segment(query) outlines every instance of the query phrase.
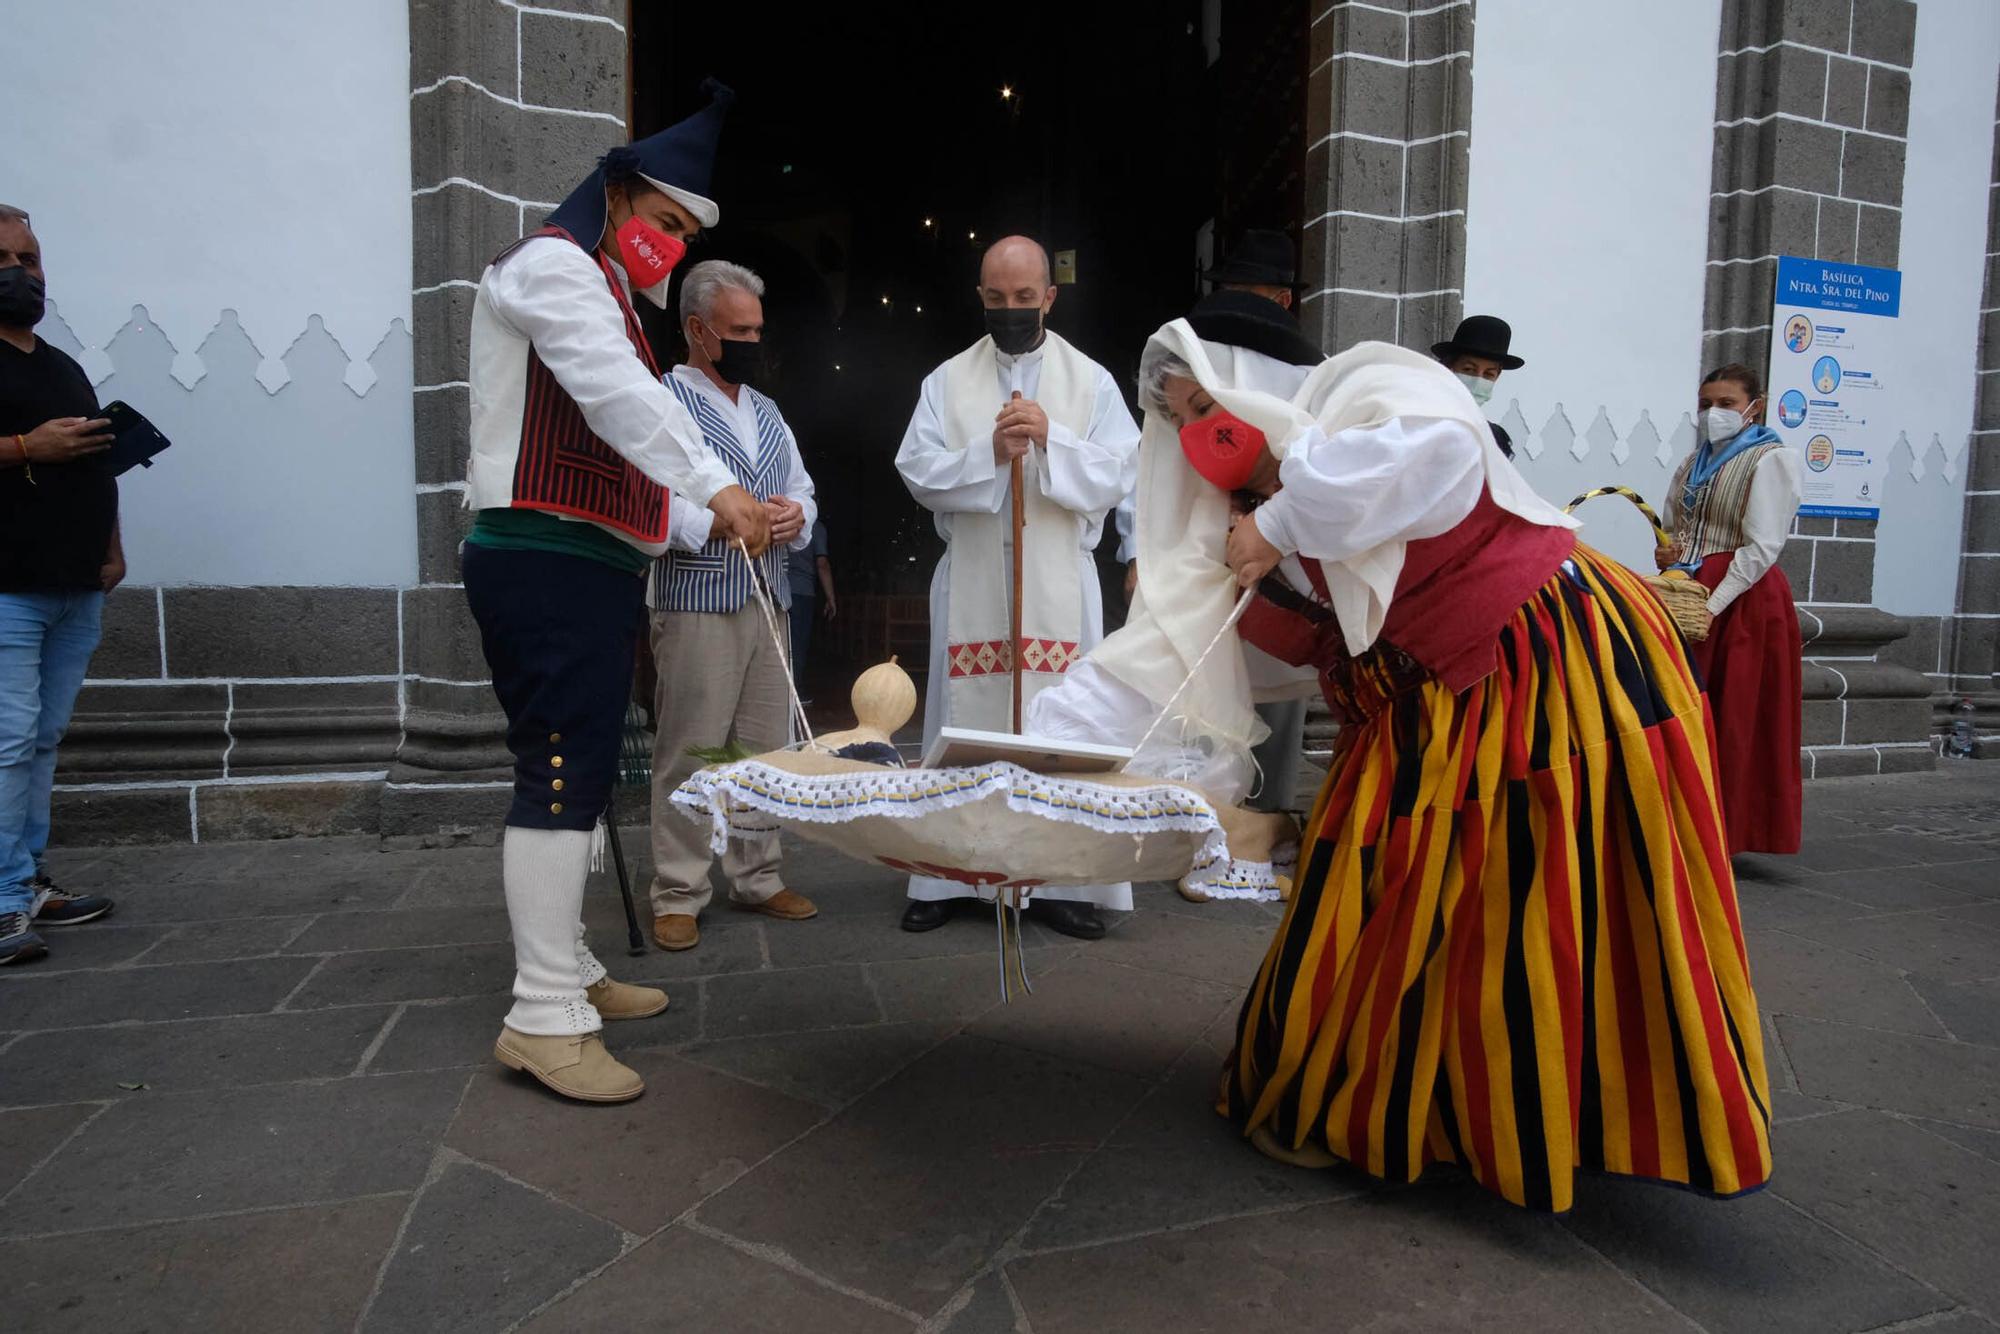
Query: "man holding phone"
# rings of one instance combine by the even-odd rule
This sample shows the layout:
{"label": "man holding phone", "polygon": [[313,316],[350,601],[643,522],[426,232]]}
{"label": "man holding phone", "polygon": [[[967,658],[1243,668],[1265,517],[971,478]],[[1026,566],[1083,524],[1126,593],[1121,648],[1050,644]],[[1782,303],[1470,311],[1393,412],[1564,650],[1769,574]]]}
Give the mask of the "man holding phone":
{"label": "man holding phone", "polygon": [[33,333],[45,311],[45,283],[39,246],[25,211],[0,204],[0,966],[27,961],[47,953],[38,927],[85,922],[112,911],[110,899],[66,893],[51,882],[39,865],[48,841],[54,760],[99,636],[103,597],[124,578],[116,480],[99,457],[113,441],[88,377],[75,361]]}

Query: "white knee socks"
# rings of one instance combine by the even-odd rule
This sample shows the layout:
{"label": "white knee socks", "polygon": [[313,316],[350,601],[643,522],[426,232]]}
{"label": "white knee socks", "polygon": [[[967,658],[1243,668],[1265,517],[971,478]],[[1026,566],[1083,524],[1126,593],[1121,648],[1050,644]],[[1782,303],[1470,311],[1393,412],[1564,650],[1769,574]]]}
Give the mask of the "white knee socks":
{"label": "white knee socks", "polygon": [[540,830],[508,826],[503,838],[503,879],[517,961],[513,1006],[505,1021],[507,1027],[531,1036],[556,1036],[594,1032],[601,1028],[601,1019],[585,997],[583,987],[603,978],[604,970],[584,944],[580,914],[589,865],[591,835],[588,831]]}

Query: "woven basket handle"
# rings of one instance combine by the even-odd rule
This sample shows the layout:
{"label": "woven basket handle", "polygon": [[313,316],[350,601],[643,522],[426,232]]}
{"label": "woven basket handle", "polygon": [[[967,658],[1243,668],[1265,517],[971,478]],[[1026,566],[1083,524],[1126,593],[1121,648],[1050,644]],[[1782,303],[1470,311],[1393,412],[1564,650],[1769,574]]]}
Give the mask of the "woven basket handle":
{"label": "woven basket handle", "polygon": [[1630,501],[1648,521],[1654,531],[1659,547],[1673,546],[1673,539],[1664,526],[1655,510],[1633,489],[1620,485],[1608,485],[1589,490],[1577,496],[1563,508],[1565,513],[1572,513],[1585,501],[1608,495],[1621,495]]}

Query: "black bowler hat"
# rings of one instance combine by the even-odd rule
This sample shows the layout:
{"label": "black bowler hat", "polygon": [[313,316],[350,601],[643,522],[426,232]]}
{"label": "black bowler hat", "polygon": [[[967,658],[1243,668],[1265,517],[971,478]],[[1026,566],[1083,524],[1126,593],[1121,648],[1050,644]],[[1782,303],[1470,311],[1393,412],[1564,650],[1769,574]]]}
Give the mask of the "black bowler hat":
{"label": "black bowler hat", "polygon": [[1325,359],[1322,351],[1303,336],[1290,313],[1274,301],[1251,292],[1219,290],[1200,299],[1186,318],[1200,340],[1244,348],[1292,365],[1316,366]]}
{"label": "black bowler hat", "polygon": [[1218,284],[1250,284],[1262,286],[1292,287],[1296,285],[1296,262],[1294,245],[1288,235],[1281,230],[1249,229],[1242,233],[1236,246],[1221,263],[1201,275],[1208,281]]}
{"label": "black bowler hat", "polygon": [[1516,369],[1526,364],[1522,358],[1510,354],[1511,328],[1505,321],[1493,316],[1478,315],[1467,317],[1461,321],[1450,340],[1434,344],[1431,350],[1440,360],[1459,355],[1472,355],[1498,361],[1504,370]]}

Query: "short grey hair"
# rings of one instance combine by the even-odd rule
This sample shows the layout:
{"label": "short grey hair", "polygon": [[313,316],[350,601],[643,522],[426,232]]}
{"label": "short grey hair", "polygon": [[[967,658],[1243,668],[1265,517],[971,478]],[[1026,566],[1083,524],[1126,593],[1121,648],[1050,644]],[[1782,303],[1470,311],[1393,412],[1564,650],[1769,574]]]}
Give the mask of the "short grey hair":
{"label": "short grey hair", "polygon": [[1180,377],[1192,380],[1197,378],[1188,363],[1176,354],[1156,344],[1149,344],[1142,356],[1138,380],[1138,395],[1142,410],[1165,416],[1169,410],[1164,391],[1164,381],[1171,377]]}
{"label": "short grey hair", "polygon": [[683,325],[691,315],[710,320],[717,299],[724,290],[739,290],[761,299],[765,292],[765,284],[761,277],[748,268],[723,260],[707,260],[697,264],[686,274],[681,291],[679,313]]}

